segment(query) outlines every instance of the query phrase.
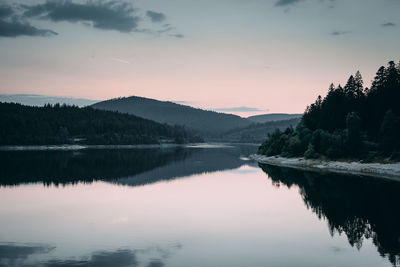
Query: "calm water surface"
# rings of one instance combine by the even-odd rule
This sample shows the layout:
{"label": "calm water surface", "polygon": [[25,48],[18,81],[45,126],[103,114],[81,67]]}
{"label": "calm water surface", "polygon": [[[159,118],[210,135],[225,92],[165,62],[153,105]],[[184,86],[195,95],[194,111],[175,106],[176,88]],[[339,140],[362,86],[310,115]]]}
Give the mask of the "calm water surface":
{"label": "calm water surface", "polygon": [[0,152],[0,266],[143,266],[147,267],[254,266],[392,266],[399,262],[400,248],[400,183],[368,178],[307,173],[274,167],[261,166],[245,158],[256,150],[255,146],[217,147],[198,148],[102,150],[60,151]]}

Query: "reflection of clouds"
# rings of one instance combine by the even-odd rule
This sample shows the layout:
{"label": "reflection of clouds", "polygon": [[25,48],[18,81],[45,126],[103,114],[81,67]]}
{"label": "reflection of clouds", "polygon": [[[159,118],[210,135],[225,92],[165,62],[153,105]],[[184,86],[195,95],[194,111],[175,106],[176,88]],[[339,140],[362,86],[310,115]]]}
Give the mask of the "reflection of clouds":
{"label": "reflection of clouds", "polygon": [[331,250],[336,253],[341,253],[345,251],[347,249],[335,246],[333,246],[332,245]]}
{"label": "reflection of clouds", "polygon": [[257,173],[258,171],[258,169],[254,168],[248,168],[244,169],[240,168],[239,169],[235,169],[231,171],[231,172],[239,174],[244,174]]}
{"label": "reflection of clouds", "polygon": [[136,258],[134,251],[130,250],[116,250],[118,251],[110,252],[104,251],[100,252],[96,252],[91,255],[88,259],[74,260],[53,260],[43,263],[42,267],[43,266],[50,267],[95,267],[105,267],[112,266],[117,267],[140,266]]}
{"label": "reflection of clouds", "polygon": [[5,243],[0,243],[0,266],[20,266],[22,262],[26,260],[30,256],[34,254],[43,254],[48,253],[55,248],[51,246],[38,244],[27,244]]}
{"label": "reflection of clouds", "polygon": [[[137,266],[162,267],[165,265],[164,260],[173,255],[175,251],[180,249],[183,247],[181,243],[176,243],[166,247],[166,248],[156,246],[143,249],[138,249],[134,250],[128,249],[120,249],[113,251],[96,251],[88,255],[79,258],[59,259],[49,259],[35,260],[29,257],[39,254],[49,257],[48,253],[56,248],[53,246],[36,244],[0,243],[0,267],[5,266],[28,266],[51,267],[104,267],[108,266],[119,267],[133,267]],[[138,256],[140,257],[141,254],[146,259],[138,261]]]}

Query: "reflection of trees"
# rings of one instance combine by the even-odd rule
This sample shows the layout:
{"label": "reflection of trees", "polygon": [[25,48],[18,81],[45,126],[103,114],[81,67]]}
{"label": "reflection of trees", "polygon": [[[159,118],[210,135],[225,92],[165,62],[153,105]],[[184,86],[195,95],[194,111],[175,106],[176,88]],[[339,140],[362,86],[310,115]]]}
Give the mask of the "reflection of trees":
{"label": "reflection of trees", "polygon": [[53,184],[57,185],[72,184],[83,182],[89,183],[98,180],[104,180],[115,183],[133,186],[148,184],[163,180],[168,180],[203,173],[238,168],[245,162],[239,156],[248,155],[255,152],[257,146],[237,146],[228,148],[212,148],[208,149],[196,148],[189,149],[180,147],[176,148],[161,149],[157,148],[151,149],[117,149],[101,150],[59,151],[0,151],[0,161],[2,167],[0,171],[0,186],[6,186],[41,182],[47,185]]}
{"label": "reflection of trees", "polygon": [[24,151],[0,152],[0,161],[2,164],[2,169],[0,173],[0,185],[17,185],[23,183],[43,182],[45,184],[68,184],[80,182],[92,182],[96,180],[106,180],[129,176],[144,172],[171,162],[184,160],[189,152],[179,148],[174,149],[134,149],[112,150],[86,150],[77,152],[65,151]]}
{"label": "reflection of trees", "polygon": [[299,191],[307,207],[317,214],[318,218],[324,218],[327,220],[329,229],[331,235],[345,233],[351,246],[355,246],[360,249],[364,239],[371,238],[382,257],[387,257],[394,266],[400,263],[400,183],[357,177],[333,175],[304,172],[295,170],[264,165],[260,165],[264,172],[268,174],[275,186],[285,186],[290,187],[295,185],[299,187]]}

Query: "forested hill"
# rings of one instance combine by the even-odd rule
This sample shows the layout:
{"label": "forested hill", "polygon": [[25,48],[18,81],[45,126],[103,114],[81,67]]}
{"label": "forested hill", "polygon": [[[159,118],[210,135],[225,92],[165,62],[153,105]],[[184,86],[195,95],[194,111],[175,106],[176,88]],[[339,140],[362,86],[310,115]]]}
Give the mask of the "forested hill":
{"label": "forested hill", "polygon": [[271,114],[266,114],[258,115],[247,117],[247,119],[253,122],[258,123],[262,123],[279,121],[290,120],[294,119],[298,119],[302,117],[302,114],[294,114],[278,113],[275,113]]}
{"label": "forested hill", "polygon": [[153,144],[166,141],[180,143],[200,140],[178,126],[174,127],[141,118],[131,115],[108,111],[97,110],[89,107],[81,108],[75,106],[57,105],[46,105],[42,107],[33,107],[10,103],[0,103],[0,145],[39,145],[64,144],[76,142],[87,144],[98,144],[102,145],[113,144]]}
{"label": "forested hill", "polygon": [[261,144],[265,140],[265,136],[269,133],[273,133],[276,129],[283,130],[289,127],[296,127],[299,122],[300,122],[301,118],[296,118],[292,119],[274,121],[270,121],[263,123],[255,123],[243,128],[239,128],[228,131],[221,135],[220,139],[226,142],[253,143]]}
{"label": "forested hill", "polygon": [[195,108],[170,102],[160,101],[147,98],[132,96],[133,97],[118,98],[100,102],[92,105],[93,108],[105,110],[116,111],[132,114],[141,117],[153,120],[162,123],[166,123],[170,125],[183,125],[187,128],[203,134],[204,135],[213,135],[220,134],[229,130],[240,127],[245,127],[251,124],[253,122],[235,115],[214,112]]}
{"label": "forested hill", "polygon": [[268,136],[268,138],[259,149],[259,153],[267,155],[302,156],[312,158],[324,156],[331,158],[338,158],[342,157],[369,160],[376,158],[389,157],[396,160],[400,159],[400,62],[397,66],[392,60],[387,66],[379,68],[370,88],[365,88],[360,72],[350,77],[344,87],[331,85],[327,94],[324,98],[318,96],[317,100],[307,108],[300,123],[295,130],[290,128],[282,132],[278,130]]}

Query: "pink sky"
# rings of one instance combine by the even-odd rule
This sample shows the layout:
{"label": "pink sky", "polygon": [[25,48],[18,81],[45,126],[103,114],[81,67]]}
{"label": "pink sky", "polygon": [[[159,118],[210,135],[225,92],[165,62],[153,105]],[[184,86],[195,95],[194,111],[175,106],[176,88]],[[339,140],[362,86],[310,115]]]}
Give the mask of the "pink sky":
{"label": "pink sky", "polygon": [[[65,21],[57,22],[36,19],[28,20],[36,27],[51,30],[59,34],[51,37],[21,36],[14,38],[0,38],[0,94],[36,94],[85,98],[100,100],[123,96],[135,95],[163,100],[184,101],[190,105],[207,109],[249,107],[260,111],[254,112],[234,112],[244,116],[268,112],[302,113],[307,105],[313,102],[319,94],[325,95],[331,82],[344,84],[349,76],[360,70],[368,87],[376,70],[390,60],[397,60],[400,35],[397,23],[400,6],[397,2],[381,4],[374,1],[336,1],[330,5],[327,1],[304,1],[284,8],[274,5],[274,1],[253,1],[249,2],[209,1],[196,5],[187,1],[175,0],[168,4],[162,1],[150,2],[142,0],[134,2],[127,1],[139,10],[137,16],[142,16],[138,27],[147,29],[142,33],[100,29],[82,24]],[[163,23],[152,23],[143,15],[147,9],[166,14]],[[374,13],[374,17],[355,14],[354,10],[359,6],[366,15]],[[392,21],[393,26],[384,28],[382,23]],[[167,27],[172,28],[166,33],[158,33]],[[38,0],[27,4],[44,2]]]}

